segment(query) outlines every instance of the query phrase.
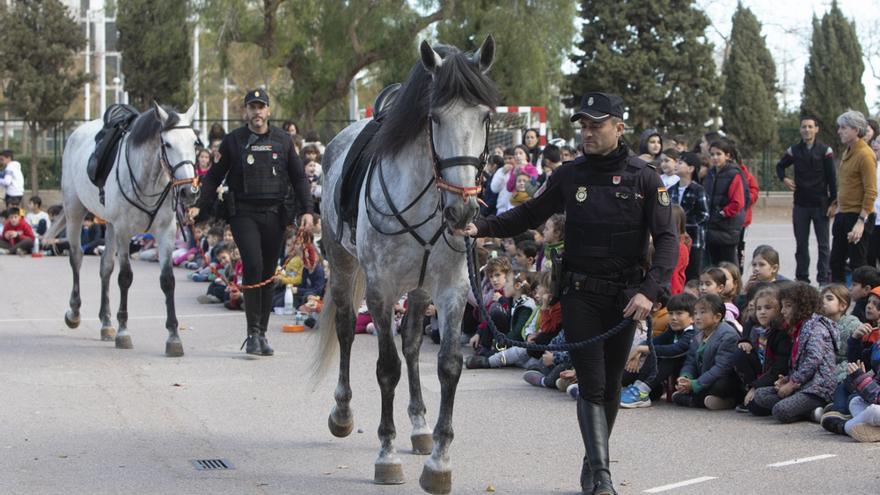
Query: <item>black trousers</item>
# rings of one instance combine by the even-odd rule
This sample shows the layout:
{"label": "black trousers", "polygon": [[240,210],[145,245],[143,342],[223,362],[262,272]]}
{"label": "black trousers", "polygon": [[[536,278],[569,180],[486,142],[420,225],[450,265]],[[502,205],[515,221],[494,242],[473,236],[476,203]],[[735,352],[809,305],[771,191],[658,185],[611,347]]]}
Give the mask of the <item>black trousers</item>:
{"label": "black trousers", "polygon": [[727,261],[737,265],[740,265],[737,258],[738,250],[738,244],[727,244],[707,243],[706,247],[709,257],[711,265],[716,266],[723,261]]}
{"label": "black trousers", "polygon": [[869,240],[869,244],[867,252],[867,263],[869,266],[876,267],[879,259],[880,261],[880,229],[876,224],[873,229]]}
{"label": "black trousers", "polygon": [[[615,415],[620,400],[621,380],[625,365],[635,332],[634,323],[613,337],[589,346],[585,349],[571,352],[571,356],[578,378],[580,396],[585,400],[598,404],[605,404],[606,416],[611,411]],[[566,334],[566,341],[570,343],[582,341],[603,333],[620,323],[623,318],[622,311],[628,301],[622,294],[614,295],[606,295],[570,290],[561,297],[563,324]]]}
{"label": "black trousers", "polygon": [[695,247],[691,246],[689,253],[689,261],[685,271],[685,277],[686,281],[698,279],[702,269],[702,261],[704,254],[704,248],[700,247]]}
{"label": "black trousers", "polygon": [[833,283],[845,283],[846,272],[847,266],[851,271],[865,265],[869,240],[873,231],[875,214],[870,214],[865,222],[863,234],[858,243],[853,244],[848,241],[848,234],[858,220],[859,213],[836,213],[832,229],[832,241],[830,259],[831,278]]}
{"label": "black trousers", "polygon": [[[268,207],[260,210],[239,208],[236,214],[229,221],[235,243],[239,250],[243,267],[243,283],[246,285],[258,283],[274,275],[282,247],[284,230],[283,215],[279,207],[272,208]],[[265,332],[272,309],[274,284],[270,283],[262,287],[243,290],[248,333]]]}
{"label": "black trousers", "polygon": [[810,229],[812,223],[818,246],[817,281],[821,284],[827,283],[831,280],[829,260],[830,256],[830,221],[826,213],[826,208],[820,207],[806,207],[794,205],[792,213],[793,228],[796,241],[796,280],[810,282],[809,273],[810,256],[809,251]]}

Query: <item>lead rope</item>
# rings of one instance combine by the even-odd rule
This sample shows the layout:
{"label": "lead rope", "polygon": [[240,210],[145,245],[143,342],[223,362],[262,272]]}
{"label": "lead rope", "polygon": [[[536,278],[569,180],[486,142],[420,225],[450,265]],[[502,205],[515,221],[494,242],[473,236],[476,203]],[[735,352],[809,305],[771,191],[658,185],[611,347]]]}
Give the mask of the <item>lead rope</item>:
{"label": "lead rope", "polygon": [[[510,339],[507,335],[499,331],[490,317],[484,303],[480,286],[479,274],[476,270],[475,259],[475,241],[471,238],[466,236],[465,240],[467,247],[467,263],[470,286],[475,298],[480,316],[492,333],[498,347],[505,347],[510,346],[523,348],[530,351],[538,351],[567,352],[583,350],[589,346],[608,339],[616,335],[635,322],[632,318],[625,318],[615,326],[601,334],[579,342],[558,344],[537,344]],[[647,342],[649,349],[649,358],[654,360],[654,370],[646,381],[652,381],[656,376],[656,355],[654,351],[654,347],[650,333],[652,325],[648,324]]]}

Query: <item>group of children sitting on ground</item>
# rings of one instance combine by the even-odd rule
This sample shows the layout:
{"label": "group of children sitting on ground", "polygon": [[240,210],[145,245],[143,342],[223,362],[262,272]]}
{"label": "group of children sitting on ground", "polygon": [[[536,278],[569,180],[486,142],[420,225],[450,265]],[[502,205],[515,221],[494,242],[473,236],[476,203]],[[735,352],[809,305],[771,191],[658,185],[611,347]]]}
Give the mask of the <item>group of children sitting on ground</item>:
{"label": "group of children sitting on ground", "polygon": [[[811,419],[827,430],[866,443],[880,440],[880,271],[867,265],[852,271],[852,288],[835,283],[818,289],[804,282],[793,282],[779,275],[779,253],[764,244],[753,251],[751,276],[744,284],[738,266],[729,262],[705,268],[698,278],[685,282],[675,295],[664,294],[656,302],[650,319],[639,323],[622,381],[621,407],[631,409],[649,407],[663,396],[678,406],[714,410],[732,409],[756,416],[771,416],[784,423]],[[536,239],[519,238],[512,250],[486,240],[477,252],[483,257],[483,302],[496,328],[512,340],[539,343],[561,343],[565,340],[559,303],[552,300],[549,272],[551,247],[562,250],[563,216],[549,219],[541,234],[532,233]],[[522,378],[531,385],[564,390],[574,398],[579,394],[577,380],[568,352],[535,352],[516,347],[499,348],[487,324],[481,321],[472,305],[462,330],[474,332],[464,337],[475,352],[464,362],[469,369],[513,366],[527,369]]]}

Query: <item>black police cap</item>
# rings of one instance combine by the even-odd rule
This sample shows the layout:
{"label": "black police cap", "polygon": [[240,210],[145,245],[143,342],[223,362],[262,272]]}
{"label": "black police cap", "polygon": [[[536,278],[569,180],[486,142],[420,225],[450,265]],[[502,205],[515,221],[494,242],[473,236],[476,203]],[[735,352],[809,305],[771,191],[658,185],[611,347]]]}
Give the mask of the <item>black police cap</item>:
{"label": "black police cap", "polygon": [[267,106],[269,106],[269,98],[267,93],[263,89],[259,89],[248,92],[244,100],[245,106],[253,102],[261,102]]}
{"label": "black police cap", "polygon": [[603,121],[609,117],[613,116],[623,119],[623,99],[617,95],[600,92],[589,92],[584,94],[581,103],[580,110],[571,116],[571,122],[576,122],[585,117],[591,120],[598,121]]}

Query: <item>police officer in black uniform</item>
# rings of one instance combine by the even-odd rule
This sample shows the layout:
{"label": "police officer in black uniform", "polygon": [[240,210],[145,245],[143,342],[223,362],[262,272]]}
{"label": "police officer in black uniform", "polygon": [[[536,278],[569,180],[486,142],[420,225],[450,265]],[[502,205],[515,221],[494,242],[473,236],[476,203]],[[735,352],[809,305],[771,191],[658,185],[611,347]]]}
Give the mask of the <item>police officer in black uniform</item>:
{"label": "police officer in black uniform", "polygon": [[[219,157],[204,178],[198,207],[190,209],[190,215],[196,222],[204,219],[217,197],[217,189],[225,178],[229,189],[224,196],[230,226],[243,263],[243,285],[257,284],[274,276],[284,239],[285,226],[292,221],[284,207],[285,199],[291,192],[301,215],[300,222],[307,231],[311,231],[313,224],[313,206],[309,182],[289,135],[279,128],[269,125],[269,97],[262,89],[249,92],[244,99],[247,124],[224,136],[219,149]],[[274,352],[266,338],[267,325],[272,306],[274,283],[269,283],[261,287],[243,289],[247,328],[246,353],[255,355],[272,356]]]}
{"label": "police officer in black uniform", "polygon": [[[678,256],[678,239],[671,212],[669,195],[654,168],[631,154],[622,139],[624,131],[622,98],[614,95],[593,91],[584,95],[580,111],[572,115],[572,122],[580,122],[585,155],[562,165],[548,180],[544,190],[527,202],[501,215],[477,220],[459,233],[476,237],[510,237],[529,229],[535,229],[555,213],[566,212],[565,249],[559,283],[559,293],[567,342],[578,342],[600,334],[620,323],[625,316],[641,321],[647,317],[661,288],[667,285]],[[571,354],[579,381],[578,419],[585,447],[581,480],[583,493],[596,495],[615,494],[610,475],[608,441],[619,407],[622,374],[635,331],[634,323],[614,337]],[[651,262],[647,262],[649,237],[653,239],[654,253]]]}

